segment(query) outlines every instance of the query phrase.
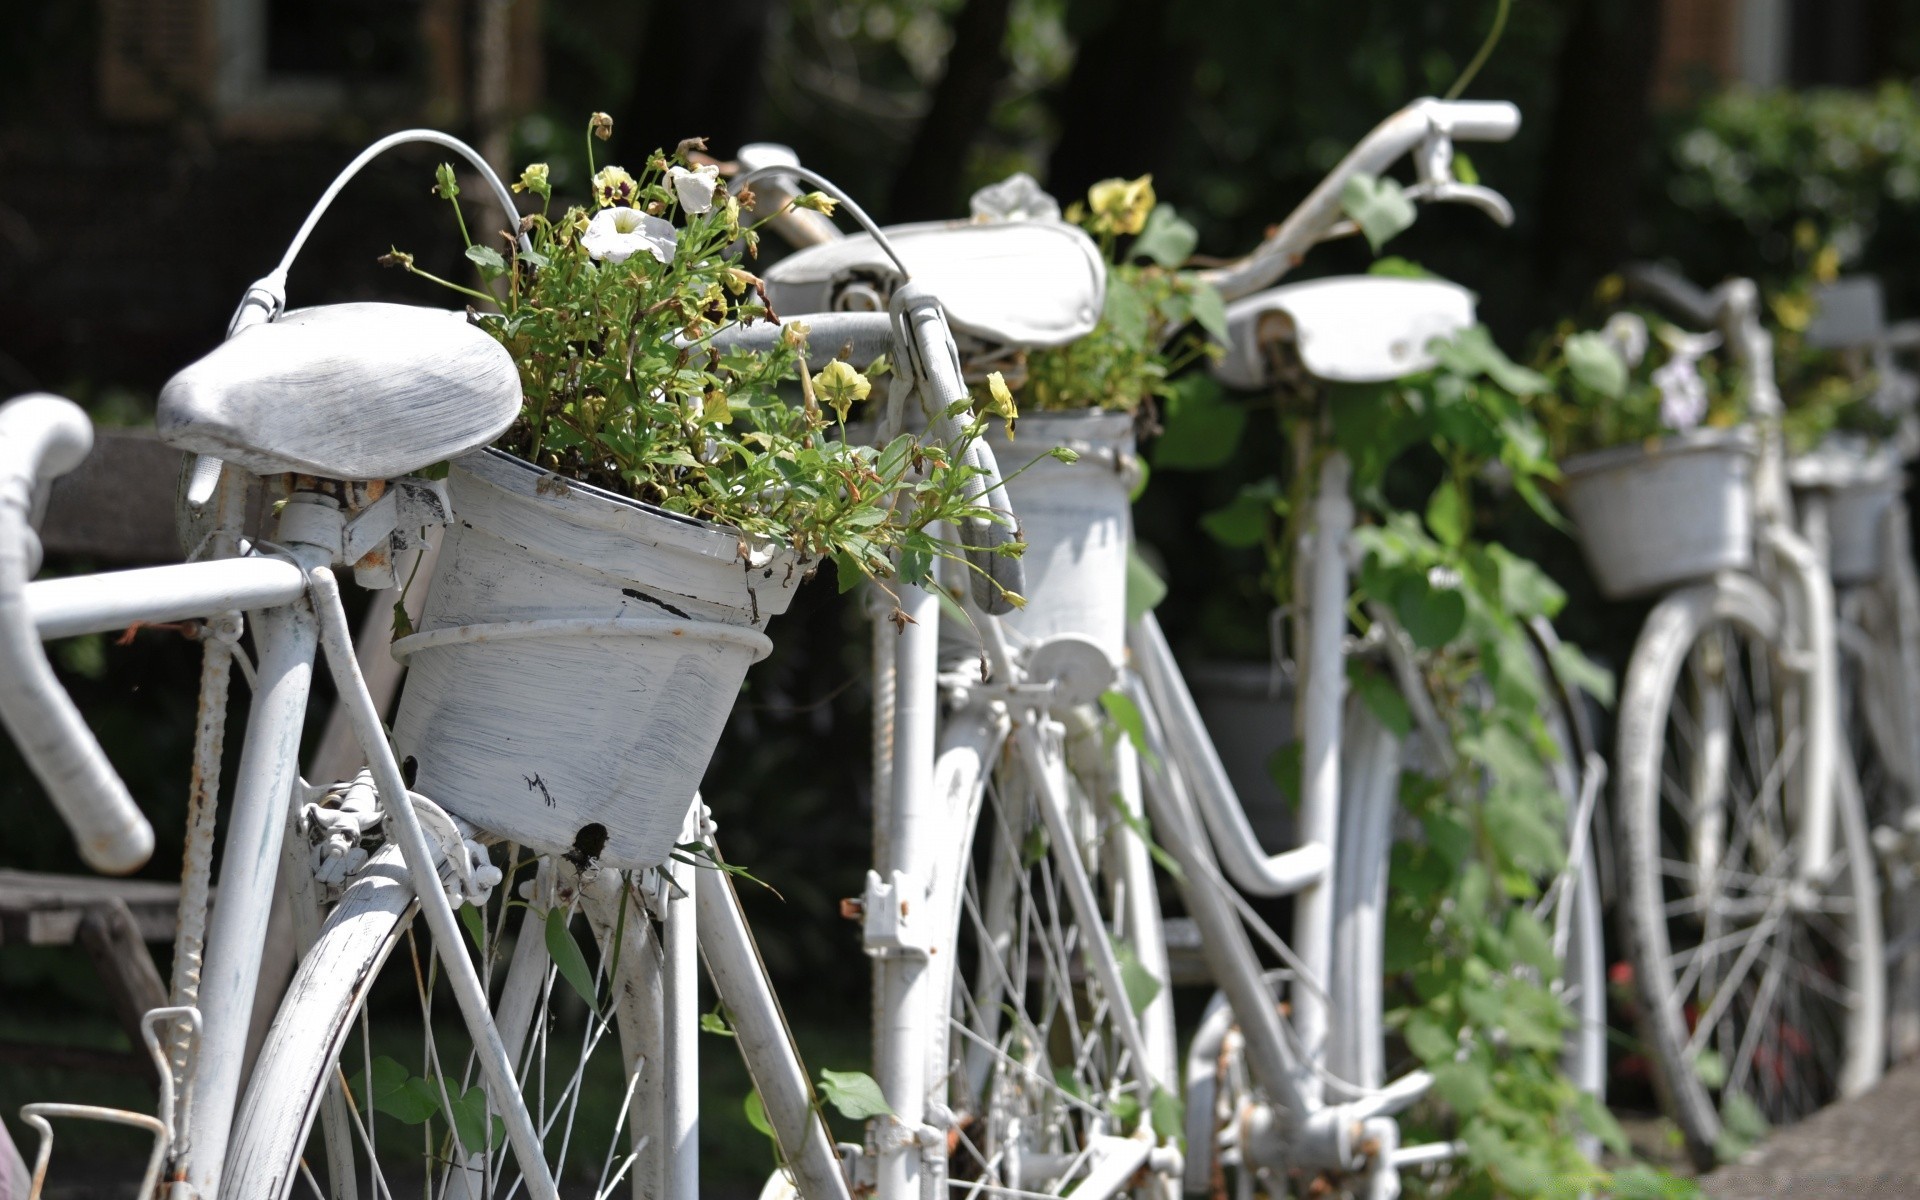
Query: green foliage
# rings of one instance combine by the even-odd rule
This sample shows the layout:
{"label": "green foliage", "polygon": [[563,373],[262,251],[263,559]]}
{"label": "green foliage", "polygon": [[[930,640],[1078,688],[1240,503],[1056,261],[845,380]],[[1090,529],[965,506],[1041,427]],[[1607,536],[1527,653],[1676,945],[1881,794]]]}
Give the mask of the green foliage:
{"label": "green foliage", "polygon": [[[852,365],[837,362],[821,373],[819,389],[805,368],[806,325],[788,321],[773,349],[758,353],[716,349],[713,336],[726,328],[780,320],[767,306],[760,279],[738,265],[733,246],[757,251],[758,227],[742,225],[741,203],[688,156],[697,143],[685,143],[671,155],[653,152],[637,177],[614,165],[594,173],[592,202],[553,215],[549,201],[522,221],[527,244],[505,239],[506,253],[475,242],[465,252],[480,278],[479,290],[433,278],[399,250],[382,260],[457,290],[471,300],[472,319],[507,346],[519,368],[524,397],[520,418],[501,440],[502,448],[560,474],[786,545],[806,559],[832,558],[845,582],[892,575],[896,552],[910,567],[908,582],[924,577],[934,556],[956,557],[958,547],[935,533],[959,518],[989,514],[961,495],[972,469],[959,465],[959,449],[904,435],[882,449],[852,444],[843,435],[849,409],[868,395],[872,382]],[[458,192],[445,168],[437,191],[459,212]],[[830,212],[833,201],[811,192],[791,203]],[[981,426],[969,423],[962,441],[978,436]]]}
{"label": "green foliage", "polygon": [[1397,182],[1390,178],[1356,174],[1348,179],[1341,196],[1343,209],[1358,227],[1376,254],[1390,240],[1413,225],[1416,217],[1414,204]]}
{"label": "green foliage", "polygon": [[817,1085],[822,1098],[844,1117],[850,1120],[863,1121],[873,1117],[892,1115],[892,1110],[886,1101],[877,1082],[871,1076],[861,1072],[841,1072],[823,1068]]}
{"label": "green foliage", "polygon": [[1092,408],[1132,411],[1153,395],[1165,399],[1174,394],[1171,376],[1184,366],[1211,353],[1206,338],[1181,332],[1192,325],[1219,340],[1225,337],[1225,307],[1218,293],[1195,277],[1177,270],[1197,245],[1198,233],[1169,206],[1157,204],[1149,175],[1135,180],[1107,180],[1093,186],[1085,203],[1071,205],[1066,215],[1096,236],[1109,263],[1102,317],[1090,334],[1067,345],[1031,353],[1020,400],[1036,411],[1067,411]]}
{"label": "green foliage", "polygon": [[[1566,321],[1542,348],[1536,374],[1543,384],[1532,404],[1554,458],[1651,440],[1700,426],[1723,428],[1739,424],[1747,416],[1744,388],[1727,356],[1706,348],[1717,343],[1711,334],[1692,334],[1652,313],[1640,309],[1615,312],[1600,331],[1577,331]],[[1621,283],[1612,276],[1601,287],[1601,296],[1618,299]],[[1692,396],[1681,394],[1690,386],[1698,388]]]}

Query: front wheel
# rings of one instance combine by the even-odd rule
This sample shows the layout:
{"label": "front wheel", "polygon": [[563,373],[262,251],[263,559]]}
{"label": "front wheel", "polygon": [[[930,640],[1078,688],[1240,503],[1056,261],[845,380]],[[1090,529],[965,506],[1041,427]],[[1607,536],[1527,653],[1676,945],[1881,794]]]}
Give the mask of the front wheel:
{"label": "front wheel", "polygon": [[1787,651],[1780,607],[1758,582],[1731,575],[1670,596],[1654,609],[1636,645],[1621,698],[1616,790],[1622,825],[1626,915],[1643,1032],[1663,1100],[1701,1165],[1737,1153],[1769,1127],[1797,1121],[1836,1099],[1859,1092],[1880,1076],[1884,1039],[1884,961],[1877,888],[1858,786],[1844,752],[1836,757],[1834,855],[1804,875],[1807,691]]}

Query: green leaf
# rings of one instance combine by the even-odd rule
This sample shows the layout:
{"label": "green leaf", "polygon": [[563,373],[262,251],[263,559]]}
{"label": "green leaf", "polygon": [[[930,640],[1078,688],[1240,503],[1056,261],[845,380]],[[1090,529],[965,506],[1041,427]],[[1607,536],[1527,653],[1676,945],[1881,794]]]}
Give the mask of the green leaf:
{"label": "green leaf", "polygon": [[1554,617],[1564,607],[1567,598],[1564,590],[1532,562],[1514,554],[1496,543],[1487,546],[1487,553],[1498,569],[1500,601],[1507,615],[1523,617],[1539,616]]}
{"label": "green leaf", "polygon": [[[1616,1155],[1626,1155],[1630,1153],[1630,1146],[1624,1131],[1603,1102],[1587,1092],[1575,1090],[1574,1107],[1583,1127]],[[1616,1190],[1616,1198],[1621,1194]]]}
{"label": "green leaf", "polygon": [[1142,290],[1115,272],[1109,272],[1107,279],[1103,316],[1115,334],[1129,344],[1143,345],[1147,340],[1152,309],[1150,302]]}
{"label": "green leaf", "polygon": [[1385,256],[1374,261],[1368,268],[1368,274],[1377,276],[1416,279],[1435,279],[1440,277],[1418,264],[1400,256]]}
{"label": "green leaf", "polygon": [[1375,253],[1395,236],[1411,226],[1415,220],[1415,206],[1398,183],[1390,178],[1356,174],[1349,179],[1342,191],[1342,204],[1345,211],[1360,228]]}
{"label": "green leaf", "polygon": [[1237,549],[1257,546],[1264,540],[1272,517],[1284,511],[1285,505],[1277,479],[1269,477],[1242,487],[1234,499],[1225,506],[1202,515],[1199,522],[1209,535],[1224,546]]}
{"label": "green leaf", "polygon": [[1624,396],[1628,385],[1628,367],[1618,351],[1604,336],[1595,331],[1572,334],[1566,339],[1563,352],[1570,374],[1577,383],[1608,398],[1618,400]]}
{"label": "green leaf", "polygon": [[1497,385],[1515,396],[1535,395],[1551,390],[1551,383],[1543,375],[1514,363],[1494,343],[1490,333],[1484,326],[1476,325],[1460,332],[1453,339],[1435,338],[1427,348],[1442,366],[1455,373],[1470,378],[1483,374]]}
{"label": "green leaf", "polygon": [[1466,1060],[1442,1062],[1430,1068],[1434,1093],[1461,1117],[1471,1116],[1484,1104],[1492,1090],[1492,1084],[1484,1067],[1471,1058]]}
{"label": "green leaf", "polygon": [[410,616],[406,612],[404,599],[398,599],[393,603],[392,618],[392,639],[396,641],[404,637],[410,636],[414,632]]}
{"label": "green leaf", "polygon": [[841,1072],[822,1068],[818,1087],[825,1100],[844,1117],[850,1120],[862,1121],[875,1117],[891,1115],[893,1111],[886,1101],[877,1082],[871,1076],[861,1072]]}
{"label": "green leaf", "polygon": [[1148,258],[1164,268],[1175,269],[1192,254],[1198,243],[1198,232],[1191,224],[1178,216],[1172,205],[1161,204],[1156,206],[1149,214],[1144,226],[1130,247],[1130,256]]}
{"label": "green leaf", "polygon": [[1615,680],[1612,672],[1594,663],[1573,643],[1562,642],[1556,644],[1549,653],[1549,660],[1556,675],[1570,685],[1592,696],[1604,706],[1611,707],[1615,701]]}
{"label": "green leaf", "polygon": [[482,272],[490,278],[506,271],[506,262],[498,252],[484,245],[476,244],[467,246],[464,256],[481,268]]}
{"label": "green leaf", "polygon": [[1270,779],[1289,804],[1297,808],[1303,788],[1303,748],[1299,742],[1293,741],[1281,746],[1269,755],[1265,765]]}
{"label": "green leaf", "polygon": [[1454,176],[1459,182],[1470,186],[1478,184],[1480,180],[1477,170],[1468,156],[1456,148],[1452,160],[1452,168]]}
{"label": "green leaf", "polygon": [[1126,615],[1129,626],[1155,608],[1167,594],[1167,586],[1141,555],[1136,546],[1130,545],[1128,554],[1126,584]]}
{"label": "green leaf", "polygon": [[1723,1059],[1718,1052],[1709,1048],[1703,1048],[1698,1053],[1693,1062],[1694,1073],[1702,1085],[1710,1089],[1717,1089],[1725,1085],[1726,1079],[1726,1070]]}
{"label": "green leaf", "polygon": [[1193,318],[1209,336],[1217,342],[1224,343],[1230,339],[1225,302],[1218,290],[1207,284],[1196,283],[1190,297]]}
{"label": "green leaf", "polygon": [[454,1128],[461,1146],[470,1154],[482,1152],[492,1147],[505,1144],[505,1124],[503,1118],[489,1115],[485,1090],[476,1084],[456,1099],[450,1097],[446,1110],[447,1119]]}
{"label": "green leaf", "polygon": [[1184,1105],[1179,1096],[1166,1089],[1155,1087],[1152,1097],[1150,1111],[1150,1123],[1155,1134],[1164,1140],[1172,1141],[1182,1136],[1184,1119]]}
{"label": "green leaf", "polygon": [[1610,1192],[1614,1200],[1698,1200],[1701,1194],[1697,1185],[1691,1180],[1674,1176],[1665,1171],[1643,1164],[1634,1163],[1613,1171]]}
{"label": "green leaf", "polygon": [[1428,1012],[1417,1010],[1409,1016],[1402,1033],[1408,1046],[1424,1064],[1438,1064],[1452,1061],[1459,1047],[1459,1041],[1444,1028],[1438,1020]]}
{"label": "green leaf", "polygon": [[[375,1111],[385,1113],[409,1125],[417,1125],[427,1120],[440,1110],[437,1091],[428,1080],[413,1077],[405,1066],[389,1056],[382,1055],[375,1058],[371,1065],[371,1094],[370,1107]],[[369,1106],[366,1090],[363,1086],[356,1089],[356,1097],[364,1109]],[[367,1081],[364,1072],[356,1082],[364,1085]]]}
{"label": "green leaf", "polygon": [[1144,759],[1151,759],[1153,755],[1149,748],[1143,716],[1130,697],[1118,690],[1109,690],[1099,697],[1100,705],[1114,725],[1129,741],[1137,753]]}
{"label": "green leaf", "polygon": [[773,1128],[768,1120],[762,1100],[756,1089],[748,1092],[743,1103],[743,1111],[750,1126],[770,1139],[776,1138]]}
{"label": "green leaf", "polygon": [[1411,733],[1413,723],[1409,705],[1397,686],[1393,682],[1366,668],[1358,659],[1348,661],[1349,682],[1373,716],[1387,729],[1401,738]]}
{"label": "green leaf", "polygon": [[723,1011],[716,1005],[716,1009],[701,1014],[699,1023],[702,1031],[716,1035],[731,1038],[736,1036],[728,1023]]}
{"label": "green leaf", "polygon": [[548,911],[545,921],[545,940],[549,954],[564,979],[595,1013],[599,1012],[594,981],[583,954],[570,931],[570,915],[565,908],[556,906]]}
{"label": "green leaf", "polygon": [[1525,906],[1517,906],[1509,913],[1506,932],[1509,948],[1516,960],[1537,970],[1542,979],[1551,981],[1560,974],[1560,965],[1553,951],[1550,934],[1543,923]]}
{"label": "green leaf", "polygon": [[1115,1121],[1124,1129],[1134,1127],[1138,1120],[1141,1110],[1139,1102],[1132,1094],[1119,1094],[1111,1097],[1107,1106]]}
{"label": "green leaf", "polygon": [[484,949],[486,942],[484,920],[478,908],[472,905],[463,905],[456,910],[476,949]]}
{"label": "green leaf", "polygon": [[1419,648],[1438,649],[1457,637],[1464,626],[1467,613],[1465,598],[1455,588],[1435,588],[1421,575],[1405,575],[1394,588],[1392,604],[1399,621]]}
{"label": "green leaf", "polygon": [[1227,401],[1218,387],[1206,375],[1195,375],[1182,380],[1168,399],[1163,416],[1163,432],[1153,445],[1152,461],[1156,469],[1210,469],[1225,463],[1240,444],[1247,416],[1245,408]]}
{"label": "green leaf", "polygon": [[1463,543],[1471,528],[1471,510],[1464,488],[1452,479],[1442,481],[1430,497],[1425,514],[1427,525],[1443,544],[1451,548],[1457,548]]}
{"label": "green leaf", "polygon": [[1136,1014],[1142,1013],[1161,991],[1163,983],[1139,962],[1138,956],[1131,943],[1124,939],[1115,938],[1113,946],[1120,970],[1122,984],[1131,1010]]}
{"label": "green leaf", "polygon": [[1769,1131],[1770,1124],[1755,1102],[1745,1092],[1731,1091],[1722,1096],[1721,1117],[1724,1128],[1729,1133],[1749,1143],[1757,1142],[1765,1137]]}

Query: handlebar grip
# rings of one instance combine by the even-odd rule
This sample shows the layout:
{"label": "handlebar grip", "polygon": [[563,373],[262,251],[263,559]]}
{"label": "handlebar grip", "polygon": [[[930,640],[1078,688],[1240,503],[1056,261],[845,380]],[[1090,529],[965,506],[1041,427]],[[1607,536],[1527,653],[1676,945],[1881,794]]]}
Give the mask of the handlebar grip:
{"label": "handlebar grip", "polygon": [[1501,142],[1509,140],[1517,134],[1521,123],[1521,113],[1515,104],[1504,101],[1433,101],[1432,115],[1455,141]]}
{"label": "handlebar grip", "polygon": [[78,842],[80,852],[92,868],[121,875],[144,864],[153,851],[154,833],[49,666],[24,594],[31,561],[30,499],[38,482],[70,471],[84,458],[92,442],[92,428],[84,413],[69,401],[43,394],[20,398],[0,407],[0,718]]}

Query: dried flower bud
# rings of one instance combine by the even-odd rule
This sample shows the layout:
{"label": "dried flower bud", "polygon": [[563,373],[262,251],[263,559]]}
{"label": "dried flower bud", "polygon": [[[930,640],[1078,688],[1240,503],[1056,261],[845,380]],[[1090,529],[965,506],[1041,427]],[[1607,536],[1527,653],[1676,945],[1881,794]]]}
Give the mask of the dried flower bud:
{"label": "dried flower bud", "polygon": [[838,201],[822,192],[814,191],[796,196],[791,203],[796,208],[812,210],[830,216],[835,212]]}
{"label": "dried flower bud", "polygon": [[761,282],[757,276],[738,268],[728,267],[722,271],[722,281],[730,292],[737,297],[742,296],[749,287],[757,287]]}
{"label": "dried flower bud", "polygon": [[596,112],[591,115],[589,127],[593,136],[599,140],[606,141],[610,139],[613,129],[613,120],[611,116],[603,112]]}
{"label": "dried flower bud", "polygon": [[695,151],[706,151],[708,143],[705,137],[694,137],[682,140],[677,145],[674,154],[676,158],[685,159]]}
{"label": "dried flower bud", "polygon": [[804,350],[811,330],[809,325],[803,321],[795,320],[785,323],[782,332],[782,341],[788,348],[796,350]]}
{"label": "dried flower bud", "polygon": [[376,260],[378,264],[387,267],[398,267],[409,270],[413,268],[414,258],[410,253],[400,251],[396,248],[392,248],[389,253],[381,256]]}

